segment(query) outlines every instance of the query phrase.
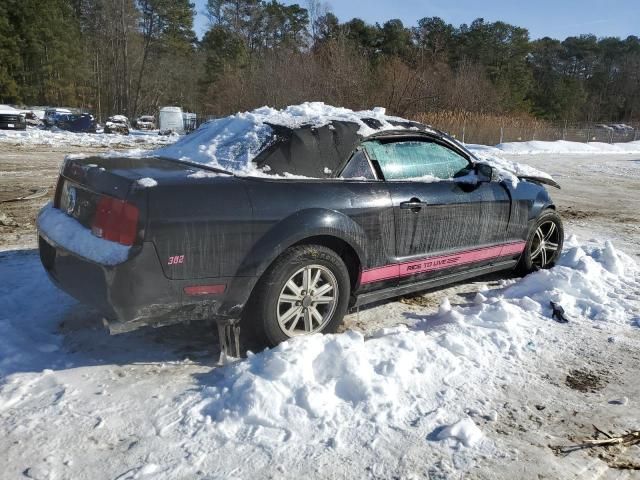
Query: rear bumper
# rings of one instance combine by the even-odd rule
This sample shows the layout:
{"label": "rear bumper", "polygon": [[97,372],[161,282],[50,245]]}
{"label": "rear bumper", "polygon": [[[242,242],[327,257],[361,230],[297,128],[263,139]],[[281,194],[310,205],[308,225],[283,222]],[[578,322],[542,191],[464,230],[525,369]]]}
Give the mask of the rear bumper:
{"label": "rear bumper", "polygon": [[[211,319],[219,316],[239,318],[255,283],[255,278],[213,278],[193,280],[170,280],[164,274],[153,243],[146,242],[125,262],[112,266],[103,265],[84,258],[55,243],[40,230],[39,235],[39,247],[42,264],[55,285],[81,302],[97,309],[104,316],[112,334],[130,331],[145,325],[161,326],[185,321]],[[226,284],[225,293],[199,296],[186,295],[184,287],[210,284]]]}

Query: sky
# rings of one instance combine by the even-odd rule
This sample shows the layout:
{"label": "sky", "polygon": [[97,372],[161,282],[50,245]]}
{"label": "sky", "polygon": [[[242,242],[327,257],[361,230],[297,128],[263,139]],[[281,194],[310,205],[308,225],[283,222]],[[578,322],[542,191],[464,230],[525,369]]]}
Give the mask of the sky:
{"label": "sky", "polygon": [[[480,16],[487,21],[501,20],[528,29],[532,39],[541,38],[547,36],[560,39],[583,33],[593,33],[599,37],[608,36],[618,36],[624,38],[630,35],[640,36],[640,0],[536,0],[520,1],[468,0],[325,0],[332,10],[342,22],[358,16],[369,23],[383,23],[388,19],[399,18],[408,26],[414,26],[421,17],[438,16],[457,26],[463,23],[469,23]],[[206,0],[195,0],[198,15],[196,22],[196,33],[201,37],[206,29],[207,20],[202,13],[206,4]],[[298,3],[304,6],[306,0],[280,0],[287,4]]]}

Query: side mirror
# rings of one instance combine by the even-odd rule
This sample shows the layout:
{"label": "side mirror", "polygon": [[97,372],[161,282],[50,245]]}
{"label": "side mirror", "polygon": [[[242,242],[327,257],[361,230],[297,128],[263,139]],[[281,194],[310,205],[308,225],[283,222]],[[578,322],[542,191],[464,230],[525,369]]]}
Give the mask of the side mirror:
{"label": "side mirror", "polygon": [[478,177],[478,182],[490,182],[493,178],[493,167],[489,165],[481,163],[477,163],[475,166],[476,173]]}

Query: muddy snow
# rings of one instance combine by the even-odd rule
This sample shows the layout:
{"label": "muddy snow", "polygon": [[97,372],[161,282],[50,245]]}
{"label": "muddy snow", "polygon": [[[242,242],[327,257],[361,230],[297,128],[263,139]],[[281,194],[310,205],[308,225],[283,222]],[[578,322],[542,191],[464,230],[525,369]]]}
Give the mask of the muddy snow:
{"label": "muddy snow", "polygon": [[[3,453],[3,478],[65,479],[262,478],[632,478],[639,467],[640,447],[580,450],[563,456],[554,447],[571,445],[596,435],[593,425],[613,435],[636,429],[640,423],[640,340],[639,213],[640,155],[584,154],[519,154],[510,158],[550,173],[564,188],[550,191],[566,220],[568,237],[563,257],[556,268],[520,278],[500,275],[382,304],[348,315],[342,335],[303,337],[225,367],[217,366],[217,340],[210,325],[198,324],[143,330],[111,338],[103,329],[99,315],[77,303],[51,285],[44,274],[35,247],[35,212],[48,198],[0,204],[12,226],[0,224],[0,390],[0,449]],[[0,192],[49,188],[50,196],[62,153],[0,148]],[[561,324],[551,319],[550,300],[563,305],[570,323]]]}

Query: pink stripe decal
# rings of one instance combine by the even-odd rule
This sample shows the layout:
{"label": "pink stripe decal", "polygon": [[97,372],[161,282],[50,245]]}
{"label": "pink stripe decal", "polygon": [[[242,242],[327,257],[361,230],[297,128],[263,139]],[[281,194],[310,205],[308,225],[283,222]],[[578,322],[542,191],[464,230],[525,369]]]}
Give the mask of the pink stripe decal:
{"label": "pink stripe decal", "polygon": [[501,254],[499,255],[503,256],[519,254],[521,254],[527,244],[524,242],[517,242],[519,243],[515,243],[503,245]]}
{"label": "pink stripe decal", "polygon": [[456,266],[483,261],[504,256],[510,256],[519,254],[525,249],[525,241],[465,251],[457,253],[431,257],[415,261],[378,267],[372,269],[364,270],[361,275],[361,284],[366,284],[394,278],[397,278],[444,269]]}
{"label": "pink stripe decal", "polygon": [[398,264],[380,267],[379,267],[363,271],[361,275],[361,284],[371,283],[388,279],[394,278],[398,278],[400,274],[400,267]]}

